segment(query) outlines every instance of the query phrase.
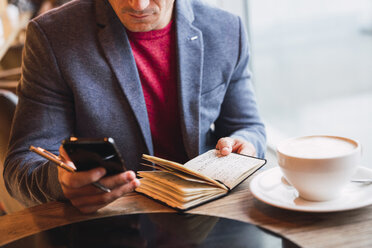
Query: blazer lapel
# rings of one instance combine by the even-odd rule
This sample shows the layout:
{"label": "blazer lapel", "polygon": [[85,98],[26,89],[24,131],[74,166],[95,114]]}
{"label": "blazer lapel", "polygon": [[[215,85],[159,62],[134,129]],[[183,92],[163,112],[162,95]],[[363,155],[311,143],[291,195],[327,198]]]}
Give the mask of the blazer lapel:
{"label": "blazer lapel", "polygon": [[[175,8],[178,56],[178,80],[181,127],[183,134],[183,140],[187,154],[191,159],[199,154],[200,144],[199,130],[200,128],[200,99],[203,64],[203,41],[202,32],[192,25],[193,14],[188,1],[175,1]],[[138,73],[127,36],[124,28],[122,24],[115,14],[107,0],[96,0],[96,6],[98,33],[98,37],[108,62],[117,78],[119,83],[131,106],[138,122],[145,140],[149,153],[153,155],[153,150],[150,127],[148,118],[146,106]]]}
{"label": "blazer lapel", "polygon": [[191,24],[194,18],[191,8],[188,4],[188,1],[180,0],[175,2],[176,4],[175,8],[178,56],[179,92],[179,98],[181,118],[181,127],[183,134],[183,140],[187,154],[191,158],[199,155],[200,143],[199,131],[200,127],[200,99],[202,78],[203,62],[203,41],[202,32]]}
{"label": "blazer lapel", "polygon": [[107,0],[96,0],[96,12],[98,37],[107,60],[119,83],[133,111],[142,132],[149,154],[153,154],[153,148],[149,123],[146,106],[137,69],[126,32],[124,27],[109,4]]}

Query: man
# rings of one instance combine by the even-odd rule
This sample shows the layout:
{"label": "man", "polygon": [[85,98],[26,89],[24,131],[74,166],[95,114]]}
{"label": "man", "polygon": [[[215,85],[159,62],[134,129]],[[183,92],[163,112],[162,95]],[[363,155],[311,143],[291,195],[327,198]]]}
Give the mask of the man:
{"label": "man", "polygon": [[[18,88],[19,99],[4,174],[8,189],[12,195],[28,206],[52,200],[68,200],[82,212],[93,212],[131,191],[140,184],[131,170],[114,176],[104,177],[106,171],[102,168],[72,174],[64,171],[28,151],[29,145],[40,146],[57,154],[61,141],[72,134],[78,137],[113,137],[129,169],[138,170],[141,160],[141,154],[146,153],[177,161],[182,163],[215,146],[224,156],[232,151],[250,155],[264,156],[265,138],[264,127],[259,117],[248,70],[248,43],[242,24],[239,18],[220,10],[212,8],[194,0],[81,0],[74,1],[35,19],[28,26],[23,62],[22,80]],[[111,193],[104,193],[90,185],[96,181],[111,189]],[[64,151],[60,149],[60,156],[70,163]]]}

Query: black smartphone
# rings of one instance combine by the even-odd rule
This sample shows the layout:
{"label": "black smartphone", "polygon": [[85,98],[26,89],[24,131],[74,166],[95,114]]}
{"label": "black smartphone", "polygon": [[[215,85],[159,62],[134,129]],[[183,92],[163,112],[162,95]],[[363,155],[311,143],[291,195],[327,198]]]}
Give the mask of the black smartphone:
{"label": "black smartphone", "polygon": [[62,141],[62,145],[68,155],[77,168],[77,171],[84,171],[92,169],[98,167],[104,167],[107,172],[106,176],[124,172],[126,169],[124,162],[116,146],[113,138],[101,138],[97,139],[93,138],[81,138],[71,137]]}

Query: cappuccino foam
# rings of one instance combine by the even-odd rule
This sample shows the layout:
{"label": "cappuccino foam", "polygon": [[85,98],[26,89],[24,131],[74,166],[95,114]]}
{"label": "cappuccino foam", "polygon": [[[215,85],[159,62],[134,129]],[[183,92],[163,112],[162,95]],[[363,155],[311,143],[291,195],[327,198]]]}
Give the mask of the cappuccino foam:
{"label": "cappuccino foam", "polygon": [[280,147],[280,151],[285,154],[295,157],[310,158],[326,158],[339,156],[347,154],[357,147],[357,144],[354,143],[345,139],[335,137],[327,136],[310,136],[308,137],[304,137],[291,140]]}

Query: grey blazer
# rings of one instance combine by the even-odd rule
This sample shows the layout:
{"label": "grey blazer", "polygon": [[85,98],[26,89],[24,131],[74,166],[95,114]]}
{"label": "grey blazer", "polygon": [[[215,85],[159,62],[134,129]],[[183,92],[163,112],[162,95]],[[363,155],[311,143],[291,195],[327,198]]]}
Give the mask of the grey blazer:
{"label": "grey blazer", "polygon": [[[23,61],[22,77],[18,90],[19,98],[4,173],[6,185],[11,194],[27,206],[52,200],[62,200],[63,196],[57,177],[57,168],[38,156],[28,151],[30,145],[43,147],[57,154],[61,141],[71,135],[82,137],[113,137],[129,169],[137,170],[143,153],[153,154],[153,147],[146,107],[138,74],[125,29],[106,0],[78,0],[69,3],[31,21],[28,26]],[[188,157],[192,158],[201,153],[214,147],[218,138],[226,136],[240,137],[253,143],[258,151],[258,156],[263,157],[265,148],[265,130],[258,114],[248,68],[249,53],[247,39],[241,20],[233,15],[206,5],[196,0],[175,0],[175,18],[177,41],[178,69],[178,92],[181,121],[182,137]]]}

